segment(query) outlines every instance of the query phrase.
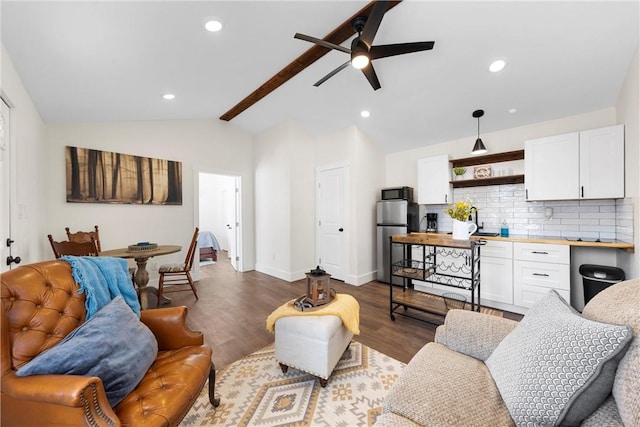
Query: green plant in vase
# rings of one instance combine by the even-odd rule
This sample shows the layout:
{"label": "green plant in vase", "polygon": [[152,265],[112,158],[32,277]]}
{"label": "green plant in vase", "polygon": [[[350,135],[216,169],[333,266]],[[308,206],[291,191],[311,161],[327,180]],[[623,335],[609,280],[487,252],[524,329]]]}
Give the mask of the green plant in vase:
{"label": "green plant in vase", "polygon": [[462,179],[467,170],[466,168],[462,167],[454,167],[453,170],[456,180]]}

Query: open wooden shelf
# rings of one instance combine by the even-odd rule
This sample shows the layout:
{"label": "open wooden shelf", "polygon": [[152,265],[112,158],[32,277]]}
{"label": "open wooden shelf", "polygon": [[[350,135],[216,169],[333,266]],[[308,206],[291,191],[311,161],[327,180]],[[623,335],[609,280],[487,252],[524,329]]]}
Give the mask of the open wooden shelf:
{"label": "open wooden shelf", "polygon": [[524,150],[517,150],[515,151],[507,152],[464,158],[451,160],[452,167],[462,167],[486,164],[520,160],[524,160]]}
{"label": "open wooden shelf", "polygon": [[[458,159],[450,160],[453,168],[497,163],[521,160],[524,160],[524,150],[513,151]],[[513,184],[517,184],[524,183],[524,174],[514,175],[500,176],[478,179],[472,179],[451,181],[453,188],[459,188],[496,185]]]}
{"label": "open wooden shelf", "polygon": [[453,188],[460,188],[482,186],[496,185],[513,184],[517,184],[524,183],[524,175],[507,175],[509,176],[490,177],[492,178],[475,179],[465,180],[451,181]]}

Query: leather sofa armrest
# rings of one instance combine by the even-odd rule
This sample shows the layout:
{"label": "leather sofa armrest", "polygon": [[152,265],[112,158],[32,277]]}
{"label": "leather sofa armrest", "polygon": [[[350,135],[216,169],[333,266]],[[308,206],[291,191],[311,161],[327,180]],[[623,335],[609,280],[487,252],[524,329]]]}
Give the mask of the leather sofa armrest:
{"label": "leather sofa armrest", "polygon": [[488,358],[500,342],[518,325],[517,321],[472,311],[453,309],[446,314],[445,323],[437,328],[435,342],[445,345],[452,350],[475,358],[484,361]]}
{"label": "leather sofa armrest", "polygon": [[102,382],[98,377],[92,377],[72,375],[38,375],[23,377],[17,377],[14,371],[2,376],[2,425],[30,425],[55,424],[105,426],[120,426],[121,424],[117,416],[109,404]]}
{"label": "leather sofa armrest", "polygon": [[158,342],[158,346],[159,350],[168,350],[181,348],[187,346],[201,345],[204,344],[204,338],[201,332],[192,331],[186,324],[187,311],[187,307],[183,306],[143,310],[141,312],[141,320],[154,334]]}

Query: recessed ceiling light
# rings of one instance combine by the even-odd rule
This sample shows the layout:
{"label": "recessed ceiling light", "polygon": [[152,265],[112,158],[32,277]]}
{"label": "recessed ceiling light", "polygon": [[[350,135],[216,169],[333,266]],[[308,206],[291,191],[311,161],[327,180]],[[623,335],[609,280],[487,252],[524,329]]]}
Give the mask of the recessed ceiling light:
{"label": "recessed ceiling light", "polygon": [[512,108],[507,111],[512,114],[513,114],[517,112],[517,109],[516,108]]}
{"label": "recessed ceiling light", "polygon": [[175,95],[173,94],[164,94],[162,97],[166,100],[171,100],[175,98]]}
{"label": "recessed ceiling light", "polygon": [[362,110],[364,111],[361,111],[360,115],[362,116],[360,117],[366,118],[370,117],[370,112],[366,110]]}
{"label": "recessed ceiling light", "polygon": [[499,59],[497,60],[496,60],[490,64],[489,69],[492,72],[496,72],[500,71],[505,67],[506,63],[504,60],[500,59]]}
{"label": "recessed ceiling light", "polygon": [[222,23],[216,20],[208,20],[205,24],[205,29],[211,32],[216,32],[221,30],[222,28]]}

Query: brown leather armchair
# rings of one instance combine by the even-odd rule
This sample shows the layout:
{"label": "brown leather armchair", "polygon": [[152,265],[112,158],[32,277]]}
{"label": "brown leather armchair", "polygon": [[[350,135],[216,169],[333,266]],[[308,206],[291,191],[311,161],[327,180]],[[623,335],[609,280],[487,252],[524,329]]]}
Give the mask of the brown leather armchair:
{"label": "brown leather armchair", "polygon": [[100,378],[69,375],[38,375],[23,377],[16,376],[17,369],[64,338],[69,333],[85,321],[85,294],[79,294],[68,263],[61,261],[46,261],[17,268],[1,275],[1,299],[3,308],[0,319],[1,334],[0,351],[1,382],[0,386],[1,426],[49,425],[100,426],[173,426],[178,424],[188,412],[208,378],[210,402],[215,406],[220,402],[214,398],[215,370],[211,361],[212,349],[203,344],[203,334],[191,331],[185,324],[187,307],[171,307],[142,311],[141,320],[154,334],[158,342],[159,354],[138,386],[115,407],[110,407]]}

